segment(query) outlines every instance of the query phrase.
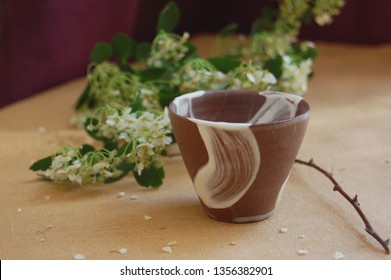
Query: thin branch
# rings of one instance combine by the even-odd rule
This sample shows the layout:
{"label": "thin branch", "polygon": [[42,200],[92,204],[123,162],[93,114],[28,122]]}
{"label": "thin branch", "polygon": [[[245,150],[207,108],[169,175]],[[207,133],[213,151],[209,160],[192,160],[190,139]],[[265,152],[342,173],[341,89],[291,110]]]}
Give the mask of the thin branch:
{"label": "thin branch", "polygon": [[320,172],[325,176],[332,182],[334,186],[333,191],[336,191],[340,193],[355,209],[363,221],[365,225],[365,231],[378,241],[382,246],[387,254],[390,254],[389,243],[390,243],[390,239],[385,240],[380,237],[375,231],[361,209],[358,201],[358,197],[356,194],[353,198],[348,195],[334,178],[331,173],[328,172],[319,166],[314,163],[313,158],[307,162],[296,158],[295,163],[296,163],[308,166],[313,168]]}

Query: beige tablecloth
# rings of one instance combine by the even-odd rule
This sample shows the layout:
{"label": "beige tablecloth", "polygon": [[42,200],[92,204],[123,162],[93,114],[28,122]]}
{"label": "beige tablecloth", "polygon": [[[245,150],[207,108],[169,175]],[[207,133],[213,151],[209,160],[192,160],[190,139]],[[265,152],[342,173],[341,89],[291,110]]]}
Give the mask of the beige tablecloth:
{"label": "beige tablecloth", "polygon": [[[279,206],[270,218],[261,222],[245,224],[231,224],[215,221],[205,215],[197,198],[180,156],[165,158],[166,176],[164,184],[157,190],[139,187],[131,176],[111,185],[95,186],[63,186],[44,181],[28,169],[31,162],[52,153],[61,144],[79,144],[92,141],[84,131],[75,129],[69,124],[73,104],[85,85],[85,79],[79,79],[49,90],[31,98],[0,110],[0,259],[73,259],[75,254],[83,254],[88,259],[333,259],[335,252],[342,252],[346,259],[391,259],[377,242],[364,231],[364,224],[352,207],[337,193],[332,191],[332,185],[323,175],[307,167],[295,165]],[[350,195],[357,195],[362,208],[375,229],[384,239],[391,236],[391,46],[358,46],[318,43],[319,54],[315,68],[316,73],[305,96],[312,108],[312,115],[299,158],[307,160],[311,158],[332,173]],[[199,36],[194,41],[206,54],[211,43],[211,36]],[[164,252],[161,248],[174,241],[171,253]],[[129,248],[125,255],[117,252],[121,248]],[[303,255],[297,254],[300,249],[309,251]],[[131,199],[132,195],[137,195],[138,199]],[[280,233],[281,227],[288,230]],[[119,192],[126,192],[121,198]]]}

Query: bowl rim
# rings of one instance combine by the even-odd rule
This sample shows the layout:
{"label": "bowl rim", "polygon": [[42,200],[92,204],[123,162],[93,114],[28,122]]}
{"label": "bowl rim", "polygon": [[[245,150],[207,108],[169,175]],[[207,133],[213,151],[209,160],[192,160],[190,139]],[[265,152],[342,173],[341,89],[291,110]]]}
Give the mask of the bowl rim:
{"label": "bowl rim", "polygon": [[281,120],[255,124],[245,123],[231,123],[239,125],[241,124],[246,125],[249,127],[263,127],[281,124],[289,123],[296,120],[297,121],[301,119],[307,119],[311,111],[311,108],[308,102],[301,96],[290,93],[275,91],[268,90],[264,91],[255,90],[239,89],[228,89],[224,90],[201,90],[185,93],[173,99],[168,106],[169,113],[174,115],[182,119],[193,122],[192,120],[197,120],[197,122],[206,124],[219,123],[229,123],[227,122],[223,122],[207,120],[196,118],[189,117],[178,114],[174,108],[178,100],[183,99],[189,96],[201,96],[207,94],[221,94],[229,92],[235,94],[248,93],[252,94],[269,93],[276,93],[294,97],[295,98],[299,98],[301,99],[298,104],[303,103],[305,107],[305,111],[296,116]]}

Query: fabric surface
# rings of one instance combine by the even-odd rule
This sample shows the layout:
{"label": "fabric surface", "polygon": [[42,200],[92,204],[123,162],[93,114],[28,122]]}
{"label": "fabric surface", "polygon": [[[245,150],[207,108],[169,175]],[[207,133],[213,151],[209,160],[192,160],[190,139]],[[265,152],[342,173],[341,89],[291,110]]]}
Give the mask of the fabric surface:
{"label": "fabric surface", "polygon": [[[160,189],[146,189],[138,186],[131,176],[111,185],[95,186],[65,186],[43,181],[28,169],[31,162],[52,153],[60,144],[93,143],[83,130],[74,129],[69,123],[73,104],[85,85],[85,79],[79,79],[55,88],[29,99],[0,110],[0,259],[73,259],[75,254],[83,254],[88,259],[332,259],[336,252],[342,252],[346,259],[391,259],[377,242],[365,232],[363,223],[353,208],[337,193],[332,191],[333,186],[323,175],[305,166],[295,165],[280,203],[271,217],[261,222],[242,224],[231,224],[215,221],[205,215],[197,198],[180,156],[165,157],[166,179]],[[313,159],[332,174],[350,196],[357,195],[363,211],[379,235],[385,239],[391,236],[391,86],[389,82],[391,58],[391,45],[371,47],[318,43],[319,55],[315,68],[316,73],[305,96],[311,106],[311,118],[299,156],[303,160]],[[210,36],[201,36],[193,40],[206,54],[212,42]],[[172,253],[166,253],[161,249],[173,240]],[[125,255],[117,252],[121,248],[129,248]],[[306,255],[297,254],[300,249],[309,250]],[[118,192],[126,192],[122,198]],[[138,195],[137,199],[131,199],[132,195]],[[283,234],[281,228],[288,229]]]}

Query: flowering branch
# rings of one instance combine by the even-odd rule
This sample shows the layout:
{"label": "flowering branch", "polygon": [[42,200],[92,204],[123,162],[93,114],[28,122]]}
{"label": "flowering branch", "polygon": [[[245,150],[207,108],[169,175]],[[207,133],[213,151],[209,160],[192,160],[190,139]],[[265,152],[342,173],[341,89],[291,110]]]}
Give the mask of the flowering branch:
{"label": "flowering branch", "polygon": [[109,183],[119,180],[129,172],[133,172],[134,177],[140,185],[147,187],[157,187],[161,185],[164,177],[163,165],[161,158],[166,146],[172,142],[170,124],[167,111],[143,111],[132,112],[132,108],[122,106],[118,104],[108,104],[99,108],[85,123],[85,128],[89,135],[98,141],[102,141],[105,146],[101,149],[96,149],[88,144],[80,147],[62,147],[56,154],[37,161],[29,168],[34,171],[45,171],[40,176],[58,183],[65,183],[69,182],[81,184],[96,183]]}
{"label": "flowering branch", "polygon": [[390,254],[390,250],[388,246],[389,246],[390,239],[385,240],[380,237],[375,231],[361,209],[358,200],[358,196],[356,195],[352,198],[344,191],[340,185],[334,178],[331,173],[328,172],[313,162],[313,158],[307,162],[296,158],[295,163],[296,163],[308,166],[313,168],[320,172],[324,175],[332,182],[334,186],[333,190],[338,192],[352,205],[359,215],[363,221],[365,225],[365,231],[369,234],[379,242],[385,250],[386,254]]}
{"label": "flowering branch", "polygon": [[[103,149],[96,149],[88,144],[78,147],[63,147],[55,154],[37,161],[29,168],[35,171],[45,171],[41,175],[45,178],[59,183],[74,182],[79,184],[90,183],[109,183],[120,179],[131,171],[140,185],[157,187],[162,184],[164,175],[163,164],[160,159],[173,139],[170,124],[164,110],[174,98],[184,93],[199,90],[245,89],[260,90],[273,90],[302,95],[306,92],[316,54],[315,45],[310,42],[298,42],[298,34],[302,22],[313,19],[320,25],[331,23],[333,17],[339,13],[345,0],[281,0],[278,13],[266,8],[252,26],[249,43],[222,55],[205,59],[200,57],[195,46],[189,42],[190,35],[186,32],[182,35],[172,33],[180,19],[180,12],[175,2],[169,2],[159,15],[155,39],[151,42],[137,42],[124,33],[115,34],[110,42],[97,42],[92,51],[90,57],[91,62],[87,70],[87,86],[76,102],[74,122],[83,127],[90,136],[103,143]],[[236,25],[229,25],[220,35],[234,33]]]}

